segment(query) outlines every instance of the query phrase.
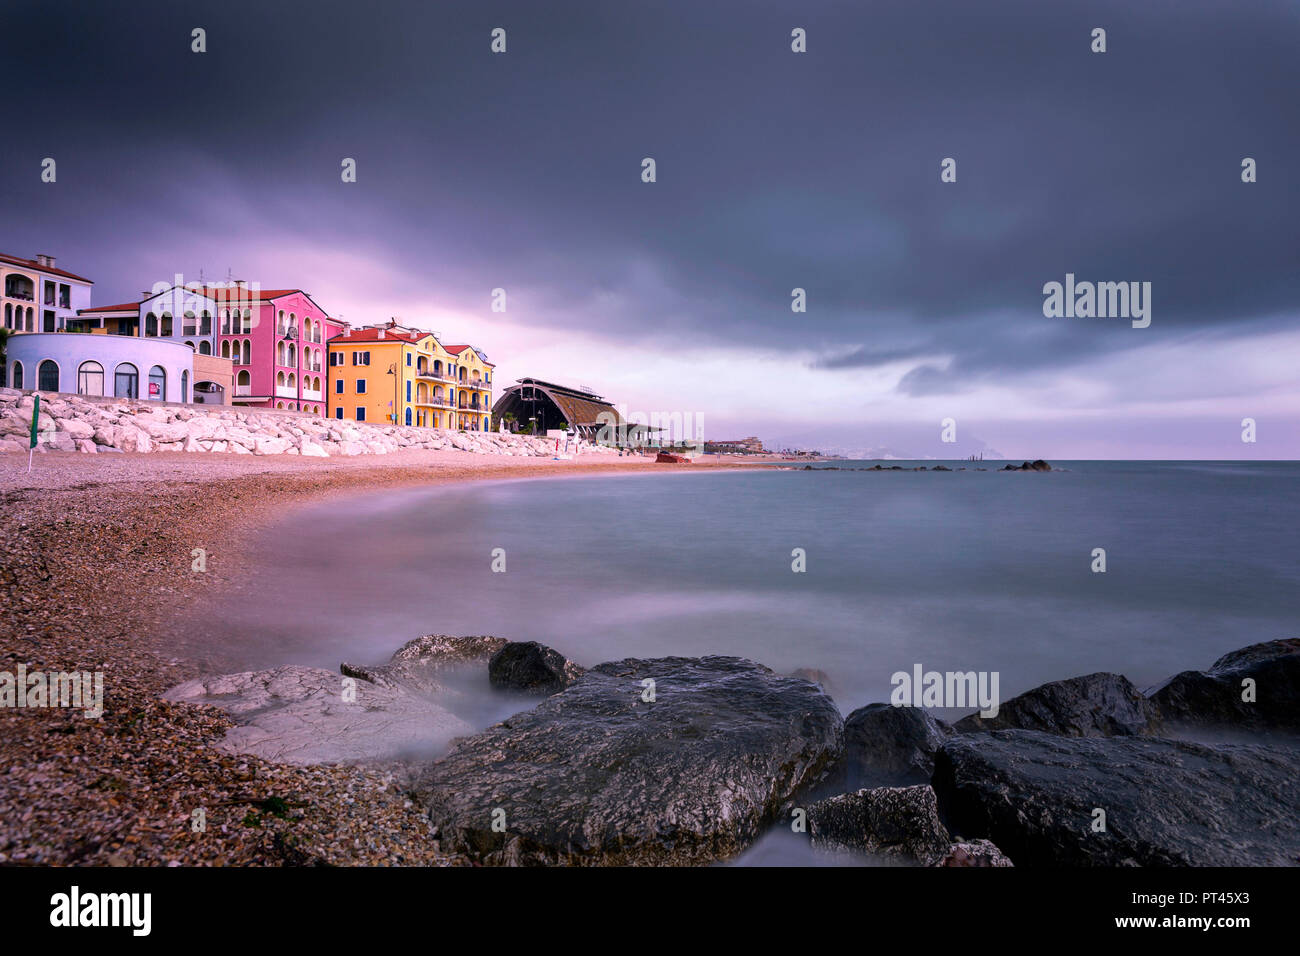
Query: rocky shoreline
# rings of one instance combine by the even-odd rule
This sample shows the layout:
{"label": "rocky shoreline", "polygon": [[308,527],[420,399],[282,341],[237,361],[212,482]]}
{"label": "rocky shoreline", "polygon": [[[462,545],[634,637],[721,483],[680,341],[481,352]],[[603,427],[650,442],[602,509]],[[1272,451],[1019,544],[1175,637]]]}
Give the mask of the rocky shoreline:
{"label": "rocky shoreline", "polygon": [[[869,704],[841,719],[817,672],[782,675],[734,657],[612,662],[582,671],[551,649],[488,638],[429,637],[412,642],[385,665],[350,664],[309,677],[244,682],[262,704],[236,714],[225,708],[246,692],[202,676],[229,672],[217,653],[205,661],[176,659],[171,609],[197,591],[223,591],[243,559],[233,529],[268,520],[287,505],[334,494],[466,479],[663,470],[651,464],[532,461],[447,452],[395,452],[378,469],[364,458],[152,454],[45,456],[27,478],[25,455],[0,455],[4,508],[0,510],[0,669],[103,669],[107,696],[101,721],[58,709],[0,711],[0,863],[56,865],[461,865],[511,863],[705,862],[730,859],[770,829],[796,826],[820,850],[912,865],[1296,863],[1297,641],[1255,644],[1142,692],[1116,674],[1057,681],[1003,703],[995,722],[943,724],[916,710]],[[375,712],[372,725],[461,738],[442,760],[410,761],[398,751],[375,754],[333,734],[334,754],[251,753],[288,729],[343,715],[337,691],[345,676]],[[457,690],[447,668],[469,668],[519,695],[519,715],[479,733],[443,717]],[[577,747],[594,758],[574,794],[559,761]],[[192,574],[190,553],[196,542],[213,543],[209,574]],[[250,715],[282,707],[282,723],[252,734]],[[203,688],[180,701],[164,699],[169,690],[198,679]],[[494,789],[519,803],[476,805]],[[591,794],[591,774],[610,773],[611,784]],[[1107,833],[1090,829],[1097,808],[1107,811]],[[1241,700],[1243,681],[1254,681],[1255,702]],[[193,830],[195,810],[205,811],[206,830]],[[573,827],[577,815],[609,824]]]}
{"label": "rocky shoreline", "polygon": [[[1143,694],[1119,674],[1096,674],[1041,685],[1003,704],[994,720],[973,715],[949,726],[922,710],[872,703],[844,717],[820,683],[735,657],[628,659],[582,669],[543,645],[431,634],[406,644],[384,668],[345,666],[312,687],[337,700],[340,678],[350,675],[367,687],[363,710],[399,724],[409,711],[422,719],[441,691],[436,676],[444,667],[486,667],[493,685],[544,696],[540,703],[478,733],[457,737],[446,756],[409,765],[405,785],[425,812],[439,849],[484,865],[697,865],[731,860],[772,828],[789,827],[821,851],[882,863],[933,866],[1100,866],[1293,865],[1300,862],[1300,737],[1300,639],[1257,644],[1226,655],[1204,672],[1186,671]],[[222,746],[231,752],[264,756],[327,739],[333,749],[360,748],[370,760],[391,757],[390,746],[344,705],[309,706],[311,719],[300,719],[304,697],[294,683],[270,706],[261,691],[264,676],[244,674],[214,682],[190,682],[167,695],[253,713],[243,728],[228,732]],[[1220,734],[1249,734],[1246,743],[1188,739],[1206,727]]]}
{"label": "rocky shoreline", "polygon": [[[89,454],[131,452],[147,453],[172,451],[253,455],[300,455],[310,457],[381,455],[412,449],[435,451],[450,449],[501,456],[549,457],[555,454],[555,441],[521,435],[488,432],[447,430],[336,420],[303,414],[222,406],[171,405],[141,400],[93,400],[69,394],[41,393],[37,451],[72,451]],[[33,394],[0,387],[0,452],[27,450],[34,405]],[[618,456],[614,449],[588,444],[583,447],[584,454]]]}

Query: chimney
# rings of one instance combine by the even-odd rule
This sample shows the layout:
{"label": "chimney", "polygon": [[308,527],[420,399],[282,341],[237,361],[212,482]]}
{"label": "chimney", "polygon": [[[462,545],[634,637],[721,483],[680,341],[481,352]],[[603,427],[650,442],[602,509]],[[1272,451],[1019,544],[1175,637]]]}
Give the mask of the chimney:
{"label": "chimney", "polygon": [[350,338],[352,329],[349,327],[345,327],[343,334],[344,338]]}
{"label": "chimney", "polygon": [[384,339],[386,335],[384,327],[378,330],[378,339]]}
{"label": "chimney", "polygon": [[46,268],[53,268],[55,265],[55,258],[46,254],[37,254],[36,258],[39,265]]}

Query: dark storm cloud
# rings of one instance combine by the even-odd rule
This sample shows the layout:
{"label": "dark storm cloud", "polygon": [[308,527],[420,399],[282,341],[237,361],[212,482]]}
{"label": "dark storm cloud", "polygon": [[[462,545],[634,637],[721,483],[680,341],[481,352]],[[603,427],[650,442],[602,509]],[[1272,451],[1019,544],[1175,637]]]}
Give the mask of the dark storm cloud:
{"label": "dark storm cloud", "polygon": [[[132,295],[143,280],[130,274],[160,221],[193,214],[192,247],[164,250],[192,263],[251,225],[273,236],[306,235],[396,263],[449,307],[480,311],[493,286],[522,290],[511,305],[558,329],[592,330],[623,339],[813,349],[819,369],[845,370],[941,352],[948,365],[920,364],[899,387],[910,395],[940,392],[1015,370],[1048,368],[1213,326],[1249,331],[1292,315],[1300,282],[1296,237],[1300,18],[1293,3],[908,2],[863,4],[275,3],[72,5],[9,2],[4,33],[27,38],[0,59],[11,109],[36,118],[0,155],[5,251],[29,254],[47,245],[96,278],[108,298]],[[1041,288],[1069,272],[1083,279],[1152,281],[1155,317],[1149,330],[1101,320],[1044,319]],[[58,189],[39,184],[36,173],[44,155],[60,158]],[[358,185],[339,187],[339,160],[358,158]],[[509,53],[488,55],[488,31],[507,28]],[[189,53],[189,30],[207,28],[209,53]],[[808,29],[808,54],[789,52],[791,27]],[[1259,161],[1259,183],[1240,183],[1241,157]],[[957,158],[958,183],[939,183],[940,159]],[[639,182],[641,157],[656,158],[659,182]],[[1109,53],[1089,52],[1089,31],[1107,29]],[[790,312],[791,288],[807,289],[808,313]]]}

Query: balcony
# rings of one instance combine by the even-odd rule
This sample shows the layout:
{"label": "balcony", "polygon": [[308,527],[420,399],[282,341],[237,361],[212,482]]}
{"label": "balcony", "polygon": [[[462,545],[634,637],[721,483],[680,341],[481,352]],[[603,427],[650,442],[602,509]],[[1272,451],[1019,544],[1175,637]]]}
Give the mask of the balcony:
{"label": "balcony", "polygon": [[236,397],[244,397],[253,395],[251,385],[236,385],[235,388],[234,393]]}
{"label": "balcony", "polygon": [[448,399],[433,397],[435,398],[418,399],[413,403],[419,406],[424,406],[450,409],[454,407]]}
{"label": "balcony", "polygon": [[298,396],[296,386],[280,385],[275,385],[275,396],[282,398],[291,398],[296,399]]}
{"label": "balcony", "polygon": [[302,392],[302,397],[304,400],[319,401],[323,401],[323,391],[304,389]]}
{"label": "balcony", "polygon": [[432,380],[450,384],[458,384],[455,379],[443,373],[436,373],[430,370],[426,369],[424,370],[417,370],[416,375],[417,378]]}

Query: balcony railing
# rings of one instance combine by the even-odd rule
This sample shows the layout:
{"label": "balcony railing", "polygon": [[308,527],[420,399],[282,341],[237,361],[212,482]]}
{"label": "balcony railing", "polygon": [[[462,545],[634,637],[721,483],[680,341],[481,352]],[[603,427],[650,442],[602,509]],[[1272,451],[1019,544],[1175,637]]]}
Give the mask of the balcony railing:
{"label": "balcony railing", "polygon": [[236,385],[234,393],[236,397],[247,396],[251,396],[252,392],[252,388],[251,385]]}
{"label": "balcony railing", "polygon": [[455,379],[443,373],[426,369],[424,370],[417,370],[416,375],[417,378],[424,378],[452,384],[458,384]]}
{"label": "balcony railing", "polygon": [[297,390],[296,386],[280,385],[275,385],[275,393],[276,397],[293,398],[297,398]]}
{"label": "balcony railing", "polygon": [[306,389],[304,389],[302,393],[302,399],[307,400],[319,401],[323,400],[323,392]]}

